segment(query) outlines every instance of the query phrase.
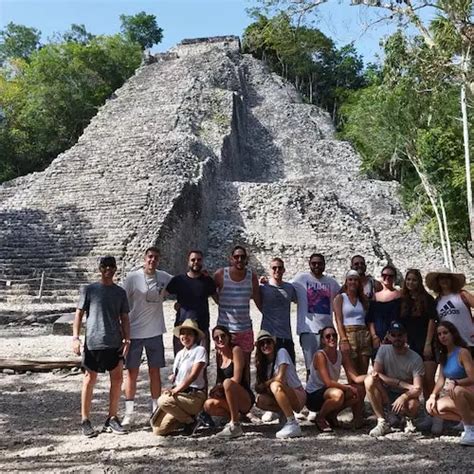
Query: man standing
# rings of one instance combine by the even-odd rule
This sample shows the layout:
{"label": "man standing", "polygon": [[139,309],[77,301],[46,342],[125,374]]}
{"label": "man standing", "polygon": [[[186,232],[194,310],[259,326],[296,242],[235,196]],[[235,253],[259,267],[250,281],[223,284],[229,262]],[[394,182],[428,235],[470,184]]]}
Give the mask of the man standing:
{"label": "man standing", "polygon": [[89,419],[94,386],[96,382],[98,373],[108,371],[110,376],[109,414],[102,431],[125,435],[126,431],[122,426],[117,418],[118,406],[122,383],[123,357],[127,355],[130,343],[129,336],[130,329],[128,315],[129,308],[125,291],[113,282],[113,277],[116,271],[116,262],[114,257],[106,256],[99,259],[100,281],[92,284],[82,289],[73,324],[73,350],[76,355],[81,355],[80,330],[83,316],[86,312],[86,333],[83,354],[82,367],[84,372],[84,376],[81,397],[82,433],[88,437],[95,437],[97,433],[93,428]]}
{"label": "man standing", "polygon": [[282,280],[285,272],[284,261],[280,258],[276,257],[271,260],[270,265],[270,272],[271,276],[268,282],[260,285],[260,293],[261,297],[263,318],[262,320],[261,329],[267,331],[276,338],[276,349],[285,348],[288,352],[293,362],[296,363],[295,352],[290,323],[291,303],[297,301],[296,291],[292,284]]}
{"label": "man standing", "polygon": [[[209,329],[210,319],[208,298],[216,294],[216,286],[212,277],[203,273],[203,252],[199,250],[191,250],[188,254],[188,270],[186,274],[178,275],[172,278],[166,288],[166,292],[177,296],[178,309],[176,317],[175,326],[181,325],[187,318],[196,321],[200,330],[204,333],[205,337],[204,344],[209,355],[210,346]],[[183,347],[178,338],[174,337],[173,342],[175,356]]]}
{"label": "man standing", "polygon": [[351,269],[357,271],[361,280],[363,287],[364,293],[369,300],[373,300],[375,296],[375,293],[380,291],[384,288],[381,283],[370,275],[366,275],[366,270],[367,270],[365,258],[360,255],[354,255],[351,259]]}
{"label": "man standing", "polygon": [[250,357],[254,347],[254,338],[250,313],[250,299],[254,299],[257,308],[261,311],[261,304],[258,280],[255,272],[247,268],[248,258],[245,247],[238,245],[231,252],[231,266],[219,269],[215,272],[214,279],[217,287],[218,303],[218,324],[228,328],[233,337],[233,343],[241,347],[246,359],[246,379],[250,382]]}
{"label": "man standing", "polygon": [[407,415],[405,431],[410,432],[415,430],[412,420],[417,414],[419,406],[419,397],[422,392],[422,385],[424,373],[424,365],[421,357],[407,346],[407,337],[405,328],[400,323],[393,321],[390,326],[389,335],[390,344],[381,345],[377,353],[372,373],[366,377],[365,382],[366,391],[373,410],[377,418],[377,425],[369,432],[370,436],[378,437],[387,434],[390,430],[390,425],[384,414],[384,405],[389,405],[388,410],[397,415]]}
{"label": "man standing", "polygon": [[143,268],[128,274],[122,284],[127,294],[130,305],[130,337],[131,341],[130,350],[126,360],[127,376],[125,382],[125,415],[122,422],[123,426],[129,426],[133,423],[134,405],[134,399],[136,394],[137,382],[143,349],[145,349],[147,358],[151,397],[152,414],[156,408],[158,399],[161,393],[161,383],[160,368],[165,366],[163,335],[166,331],[163,312],[164,291],[172,276],[164,271],[157,270],[160,254],[156,247],[150,247],[145,252]]}
{"label": "man standing", "polygon": [[336,280],[330,277],[323,275],[325,268],[325,259],[323,255],[316,252],[310,256],[309,260],[310,272],[299,272],[291,282],[296,289],[298,305],[297,314],[297,333],[300,337],[300,343],[303,353],[308,377],[313,361],[313,357],[320,346],[319,331],[325,327],[333,325],[332,317],[333,313],[333,300],[339,291],[340,287]]}

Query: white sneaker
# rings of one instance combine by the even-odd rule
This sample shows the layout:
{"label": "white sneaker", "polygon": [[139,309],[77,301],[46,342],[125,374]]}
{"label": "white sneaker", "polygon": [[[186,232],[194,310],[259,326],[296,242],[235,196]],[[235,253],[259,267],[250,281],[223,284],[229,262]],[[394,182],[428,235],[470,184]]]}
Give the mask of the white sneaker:
{"label": "white sneaker", "polygon": [[313,422],[315,421],[317,417],[317,413],[313,411],[309,411],[307,418],[308,421]]}
{"label": "white sneaker", "polygon": [[241,425],[239,424],[227,423],[223,430],[219,432],[216,436],[222,438],[234,438],[239,437],[244,435]]}
{"label": "white sneaker", "polygon": [[474,446],[474,431],[471,426],[469,428],[465,426],[465,429],[464,434],[460,439],[459,443],[464,446]]}
{"label": "white sneaker", "polygon": [[414,433],[416,432],[416,428],[414,424],[412,419],[407,417],[406,420],[404,429],[404,433]]}
{"label": "white sneaker", "polygon": [[126,413],[123,418],[121,424],[123,427],[128,429],[131,425],[132,426],[134,419],[134,414],[132,413]]}
{"label": "white sneaker", "polygon": [[274,420],[278,417],[278,414],[276,412],[268,411],[267,411],[262,415],[261,420],[263,422],[270,422]]}
{"label": "white sneaker", "polygon": [[385,419],[381,418],[380,417],[377,421],[377,425],[369,432],[369,435],[373,437],[380,437],[385,435],[389,433],[391,429],[389,424]]}
{"label": "white sneaker", "polygon": [[276,433],[276,437],[280,439],[290,438],[297,437],[301,436],[302,434],[301,428],[296,420],[291,420],[293,421],[287,421],[283,428]]}
{"label": "white sneaker", "polygon": [[431,429],[431,433],[434,435],[438,436],[442,434],[443,432],[444,423],[442,418],[437,417],[433,417],[433,420]]}

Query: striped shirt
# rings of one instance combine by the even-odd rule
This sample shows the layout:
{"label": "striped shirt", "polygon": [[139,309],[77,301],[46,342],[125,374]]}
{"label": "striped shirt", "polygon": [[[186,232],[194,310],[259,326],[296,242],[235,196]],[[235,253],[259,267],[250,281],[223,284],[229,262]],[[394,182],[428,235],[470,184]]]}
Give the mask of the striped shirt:
{"label": "striped shirt", "polygon": [[217,324],[222,325],[228,328],[230,332],[242,332],[253,328],[250,317],[250,300],[252,296],[253,289],[252,282],[252,271],[247,269],[245,277],[242,281],[238,282],[233,281],[230,277],[228,266],[224,270],[223,286],[219,293],[219,307]]}

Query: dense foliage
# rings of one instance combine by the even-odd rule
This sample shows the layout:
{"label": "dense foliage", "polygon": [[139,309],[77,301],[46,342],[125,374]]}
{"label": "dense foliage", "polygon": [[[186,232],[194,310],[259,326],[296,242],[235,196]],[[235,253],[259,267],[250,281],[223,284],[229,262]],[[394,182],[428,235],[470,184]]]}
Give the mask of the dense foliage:
{"label": "dense foliage", "polygon": [[[124,33],[110,36],[95,36],[89,33],[83,25],[72,25],[70,30],[43,45],[39,44],[40,33],[36,30],[11,23],[0,34],[0,57],[4,60],[0,73],[0,182],[35,171],[43,169],[59,154],[73,145],[106,99],[132,75],[141,62],[143,44],[131,39],[129,32],[134,17],[126,17],[127,23],[122,26]],[[156,38],[156,23],[153,16],[147,16],[147,26],[154,24],[155,28],[146,45],[152,45]],[[147,37],[142,30],[142,40]]]}
{"label": "dense foliage", "polygon": [[363,62],[352,44],[347,45],[337,49],[333,41],[316,28],[294,25],[288,15],[283,13],[268,19],[265,15],[257,14],[256,21],[247,27],[243,36],[243,50],[267,62],[271,69],[291,81],[309,102],[328,110],[336,121],[339,106],[343,101],[349,91],[360,88],[364,84],[363,67]]}

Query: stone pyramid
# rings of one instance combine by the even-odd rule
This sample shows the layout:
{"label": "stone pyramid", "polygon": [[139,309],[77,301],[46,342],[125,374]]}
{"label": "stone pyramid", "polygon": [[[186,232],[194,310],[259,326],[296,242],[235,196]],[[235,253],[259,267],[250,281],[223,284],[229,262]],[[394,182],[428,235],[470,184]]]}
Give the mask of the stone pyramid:
{"label": "stone pyramid", "polygon": [[[183,272],[188,249],[198,247],[205,250],[210,271],[226,263],[230,248],[237,242],[248,246],[253,266],[262,272],[272,256],[281,256],[287,262],[287,276],[306,268],[309,254],[316,251],[326,255],[328,272],[340,278],[348,268],[350,256],[357,252],[366,256],[370,270],[377,271],[389,260],[402,270],[412,266],[425,269],[442,264],[439,250],[422,244],[419,234],[408,226],[409,217],[399,204],[397,183],[366,179],[359,174],[360,159],[348,143],[336,140],[329,116],[314,106],[305,104],[292,86],[268,70],[262,62],[241,53],[237,36],[187,40],[140,69],[98,112],[76,145],[56,158],[47,169],[0,185],[0,300],[8,303],[25,294],[35,301],[39,275],[45,275],[43,301],[75,301],[79,284],[96,279],[96,260],[99,255],[114,254],[119,262],[118,278],[141,261],[144,249],[156,243],[162,251],[161,267],[172,273]],[[22,281],[21,292],[15,292],[4,281],[10,279]],[[469,272],[467,261],[461,259],[457,266]]]}

